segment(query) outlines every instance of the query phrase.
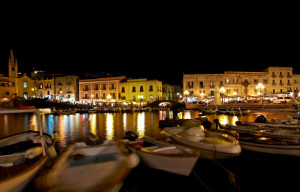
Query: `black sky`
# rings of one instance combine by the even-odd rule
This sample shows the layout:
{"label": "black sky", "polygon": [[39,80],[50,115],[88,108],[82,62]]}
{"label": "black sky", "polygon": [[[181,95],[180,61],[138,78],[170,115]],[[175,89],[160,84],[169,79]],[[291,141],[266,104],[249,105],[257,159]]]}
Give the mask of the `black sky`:
{"label": "black sky", "polygon": [[0,60],[1,66],[0,70],[7,74],[7,66],[10,49],[13,49],[15,57],[18,61],[20,71],[29,72],[34,68],[56,73],[80,74],[87,72],[96,74],[103,72],[123,72],[127,77],[157,79],[167,82],[180,84],[183,72],[188,73],[222,73],[226,70],[249,71],[260,71],[265,69],[269,66],[290,66],[294,68],[294,73],[300,74],[300,50],[298,34],[295,30],[288,28],[280,31],[268,26],[261,25],[257,28],[246,25],[235,27],[220,25],[206,27],[193,22],[193,25],[170,25],[153,27],[145,25],[132,28],[97,28],[84,28],[80,31],[78,25],[59,28],[44,27],[33,33],[22,33],[26,28],[20,28],[12,33],[2,36],[2,43],[0,43]]}

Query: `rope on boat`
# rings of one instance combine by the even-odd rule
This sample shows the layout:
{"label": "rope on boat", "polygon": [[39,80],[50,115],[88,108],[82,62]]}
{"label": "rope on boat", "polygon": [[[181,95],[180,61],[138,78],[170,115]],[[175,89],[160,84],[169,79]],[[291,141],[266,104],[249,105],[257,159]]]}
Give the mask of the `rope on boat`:
{"label": "rope on boat", "polygon": [[231,184],[237,191],[242,191],[240,190],[240,186],[239,184],[236,180],[241,178],[226,168],[220,163],[216,160],[213,160],[216,164],[224,170],[228,175],[229,180]]}
{"label": "rope on boat", "polygon": [[214,192],[214,190],[213,190],[206,185],[197,174],[194,169],[192,171],[196,178],[202,185],[206,190],[210,192]]}

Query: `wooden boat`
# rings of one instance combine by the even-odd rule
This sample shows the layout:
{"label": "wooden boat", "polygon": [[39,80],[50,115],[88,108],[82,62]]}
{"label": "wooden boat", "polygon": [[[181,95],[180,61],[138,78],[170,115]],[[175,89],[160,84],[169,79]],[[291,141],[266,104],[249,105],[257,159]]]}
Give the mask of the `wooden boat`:
{"label": "wooden boat", "polygon": [[[54,148],[54,142],[50,135],[44,134],[42,138],[45,141],[42,141],[41,137],[39,132],[32,131],[28,131],[1,139],[0,142],[0,186],[1,192],[10,191],[22,191],[37,173],[45,164],[47,160],[56,157],[56,152]],[[44,142],[44,151],[40,142]]]}
{"label": "wooden boat", "polygon": [[201,158],[202,156],[202,150],[213,152],[215,158],[225,158],[238,155],[241,153],[241,148],[239,144],[238,140],[226,134],[223,134],[202,129],[201,127],[193,127],[189,128],[183,127],[167,127],[161,133],[184,145],[195,148],[201,150]]}
{"label": "wooden boat", "polygon": [[123,146],[114,141],[106,141],[105,143],[93,146],[89,146],[82,142],[75,143],[67,147],[66,151],[61,154],[50,170],[42,174],[36,179],[35,184],[38,189],[42,191],[118,191],[121,186],[123,181],[129,173],[133,167],[137,166],[139,159],[136,153],[128,153],[122,148]]}
{"label": "wooden boat", "polygon": [[153,138],[144,136],[146,137],[133,141],[127,140],[129,139],[119,141],[124,144],[125,144],[135,150],[140,157],[141,163],[151,168],[161,170],[172,173],[187,176],[189,176],[193,168],[199,157],[200,153],[192,149],[177,145],[172,144],[162,141],[157,140]]}
{"label": "wooden boat", "polygon": [[280,121],[275,122],[277,121],[263,123],[255,122],[240,122],[239,120],[238,124],[241,125],[249,126],[262,127],[268,127],[279,128],[292,129],[296,130],[299,129],[300,131],[300,124],[296,124],[290,121],[291,122],[287,121],[282,121],[278,122]]}
{"label": "wooden boat", "polygon": [[11,110],[1,110],[0,114],[23,113],[35,113],[38,117],[38,126],[39,132],[31,131],[21,133],[6,137],[0,140],[0,188],[1,192],[5,192],[8,191],[13,192],[18,191],[22,191],[37,173],[45,164],[49,160],[57,156],[54,146],[55,141],[50,135],[44,134],[42,132],[40,113],[40,111],[36,109],[13,109]]}
{"label": "wooden boat", "polygon": [[217,114],[220,114],[232,116],[238,116],[247,115],[252,112],[250,111],[252,110],[248,110],[234,109],[221,109],[223,110],[219,110],[218,109]]}
{"label": "wooden boat", "polygon": [[238,139],[243,150],[248,150],[257,152],[274,154],[281,155],[285,155],[300,156],[300,131],[289,130],[285,129],[265,127],[245,126],[226,126],[225,129],[237,131],[239,135],[239,139]]}
{"label": "wooden boat", "polygon": [[166,120],[160,120],[159,122],[159,126],[160,128],[169,127],[173,127],[178,125],[182,126],[186,124],[191,124],[191,123],[196,125],[200,125],[201,123],[201,119],[179,119],[177,120],[170,119]]}
{"label": "wooden boat", "polygon": [[199,112],[199,116],[210,114],[217,114],[218,109],[212,110],[214,109],[209,108],[211,109],[199,109],[200,113]]}

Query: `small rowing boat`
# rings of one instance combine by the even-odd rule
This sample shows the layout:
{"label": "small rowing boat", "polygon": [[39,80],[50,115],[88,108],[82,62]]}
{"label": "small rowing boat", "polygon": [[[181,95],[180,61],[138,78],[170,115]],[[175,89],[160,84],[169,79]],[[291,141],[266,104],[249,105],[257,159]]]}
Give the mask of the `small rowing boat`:
{"label": "small rowing boat", "polygon": [[196,151],[189,148],[169,143],[145,136],[145,137],[135,140],[129,140],[127,139],[119,141],[128,146],[137,152],[141,159],[141,163],[151,168],[161,170],[172,173],[187,176],[189,176],[193,168],[199,157],[200,153]]}
{"label": "small rowing boat", "polygon": [[200,127],[192,127],[188,128],[184,127],[169,127],[164,129],[161,133],[186,146],[192,147],[197,149],[209,151],[215,153],[215,158],[225,158],[238,155],[241,153],[241,148],[239,144],[238,140],[229,135],[205,130],[199,126]]}
{"label": "small rowing boat", "polygon": [[123,181],[132,169],[138,164],[139,160],[138,156],[134,153],[128,153],[124,147],[114,141],[107,141],[104,143],[99,145],[91,146],[87,145],[83,142],[78,142],[70,145],[59,157],[50,170],[46,171],[37,178],[35,182],[37,188],[42,191],[118,191],[122,185]]}

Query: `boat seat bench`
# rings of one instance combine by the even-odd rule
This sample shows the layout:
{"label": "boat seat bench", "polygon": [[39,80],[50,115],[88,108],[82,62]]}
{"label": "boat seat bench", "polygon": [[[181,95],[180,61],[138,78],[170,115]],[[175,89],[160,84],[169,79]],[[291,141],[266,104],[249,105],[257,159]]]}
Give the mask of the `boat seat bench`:
{"label": "boat seat bench", "polygon": [[23,154],[18,154],[6,155],[0,156],[0,167],[9,167],[20,164],[25,161],[25,153],[21,153]]}

